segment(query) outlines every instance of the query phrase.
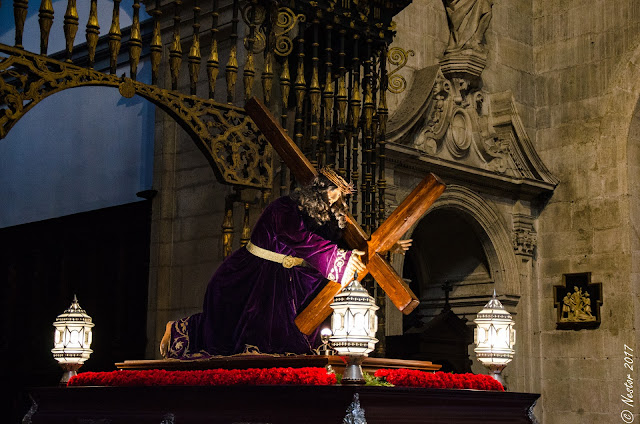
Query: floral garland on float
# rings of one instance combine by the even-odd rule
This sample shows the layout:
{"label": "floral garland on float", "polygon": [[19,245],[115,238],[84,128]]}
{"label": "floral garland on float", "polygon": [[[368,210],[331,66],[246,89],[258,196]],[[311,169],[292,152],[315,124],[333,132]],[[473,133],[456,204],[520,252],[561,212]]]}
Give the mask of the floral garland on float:
{"label": "floral garland on float", "polygon": [[[258,368],[226,370],[222,369],[178,371],[156,370],[125,370],[106,372],[87,372],[76,375],[69,380],[68,386],[199,386],[266,385],[311,385],[324,386],[338,384],[338,378],[335,373],[329,372],[324,368],[306,367],[304,368]],[[426,388],[492,390],[497,391],[504,391],[503,386],[489,375],[459,374],[440,372],[433,373],[407,369],[379,369],[372,375],[364,375],[368,385],[395,386]]]}

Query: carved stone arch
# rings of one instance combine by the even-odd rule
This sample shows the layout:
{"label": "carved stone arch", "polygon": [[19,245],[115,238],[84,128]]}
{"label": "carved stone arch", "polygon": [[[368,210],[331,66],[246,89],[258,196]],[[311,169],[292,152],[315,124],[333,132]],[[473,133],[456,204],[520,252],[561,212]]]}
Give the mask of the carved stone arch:
{"label": "carved stone arch", "polygon": [[[519,296],[519,275],[516,257],[514,253],[512,239],[506,223],[499,213],[484,199],[472,190],[460,185],[450,184],[426,215],[440,209],[454,209],[464,214],[470,218],[470,223],[477,228],[476,234],[481,242],[484,251],[490,266],[490,272],[495,284],[496,291],[500,294],[507,294],[513,296]],[[400,255],[395,255],[393,266],[397,269],[403,269],[404,257]],[[411,238],[415,230],[422,220],[414,225],[407,233],[406,238]]]}
{"label": "carved stone arch", "polygon": [[94,86],[117,87],[122,95],[128,98],[138,95],[153,103],[172,117],[189,135],[208,160],[218,180],[223,183],[269,190],[273,179],[271,146],[242,108],[202,99],[131,80],[43,57],[14,47],[0,45],[0,52],[9,56],[0,58],[0,105],[4,106],[0,119],[0,139],[4,138],[17,121],[42,100],[61,91],[78,87]]}
{"label": "carved stone arch", "polygon": [[[394,255],[394,268],[408,272],[405,277],[418,279],[411,283],[422,301],[414,313],[401,318],[402,332],[398,331],[396,336],[387,337],[388,352],[399,357],[433,360],[446,366],[448,371],[461,372],[471,372],[473,364],[469,355],[469,349],[473,339],[470,322],[491,297],[491,289],[495,288],[510,310],[514,310],[519,300],[519,275],[516,257],[509,227],[495,206],[488,200],[465,186],[450,183],[444,192],[424,217],[407,231],[407,238],[414,238],[414,248],[418,247],[423,254],[409,251],[407,260],[404,255]],[[446,259],[459,246],[460,257],[452,261]],[[423,251],[426,238],[431,245]],[[432,275],[428,268],[432,266],[436,269]],[[405,263],[412,265],[406,270]]]}

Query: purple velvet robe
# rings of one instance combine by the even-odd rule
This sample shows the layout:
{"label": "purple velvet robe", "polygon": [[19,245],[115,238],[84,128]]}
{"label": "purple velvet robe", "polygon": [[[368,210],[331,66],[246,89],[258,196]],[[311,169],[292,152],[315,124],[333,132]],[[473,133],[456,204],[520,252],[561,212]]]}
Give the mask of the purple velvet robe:
{"label": "purple velvet robe", "polygon": [[308,353],[317,343],[317,333],[308,337],[299,331],[294,322],[296,316],[310,296],[323,286],[327,279],[341,281],[352,251],[339,249],[335,241],[328,240],[319,235],[319,231],[311,231],[295,201],[288,197],[281,197],[267,206],[255,225],[250,241],[256,246],[282,254],[303,258],[309,265],[285,268],[279,263],[257,257],[243,247],[233,253],[224,261],[211,278],[206,293],[202,312],[175,322],[172,328],[172,338],[169,349],[169,358],[191,358],[242,353],[247,345],[256,346],[262,353]]}

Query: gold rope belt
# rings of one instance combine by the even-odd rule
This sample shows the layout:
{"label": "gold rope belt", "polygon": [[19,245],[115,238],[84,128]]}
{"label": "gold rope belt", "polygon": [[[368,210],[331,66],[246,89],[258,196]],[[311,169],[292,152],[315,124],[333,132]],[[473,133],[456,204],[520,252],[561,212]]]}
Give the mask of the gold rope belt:
{"label": "gold rope belt", "polygon": [[246,249],[252,254],[263,259],[278,263],[279,263],[285,268],[291,268],[295,266],[308,266],[304,260],[304,259],[282,254],[277,253],[257,246],[253,244],[249,241],[246,246]]}

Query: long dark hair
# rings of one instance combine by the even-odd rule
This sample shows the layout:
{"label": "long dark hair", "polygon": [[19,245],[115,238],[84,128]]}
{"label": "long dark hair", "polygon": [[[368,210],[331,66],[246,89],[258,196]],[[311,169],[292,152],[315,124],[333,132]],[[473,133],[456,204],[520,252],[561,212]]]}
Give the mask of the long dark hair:
{"label": "long dark hair", "polygon": [[308,217],[311,222],[313,229],[328,224],[332,224],[334,220],[336,226],[340,229],[345,228],[346,222],[347,206],[342,196],[330,206],[327,191],[331,188],[336,188],[336,185],[323,175],[319,174],[311,183],[292,193],[291,198],[296,201],[300,210]]}

